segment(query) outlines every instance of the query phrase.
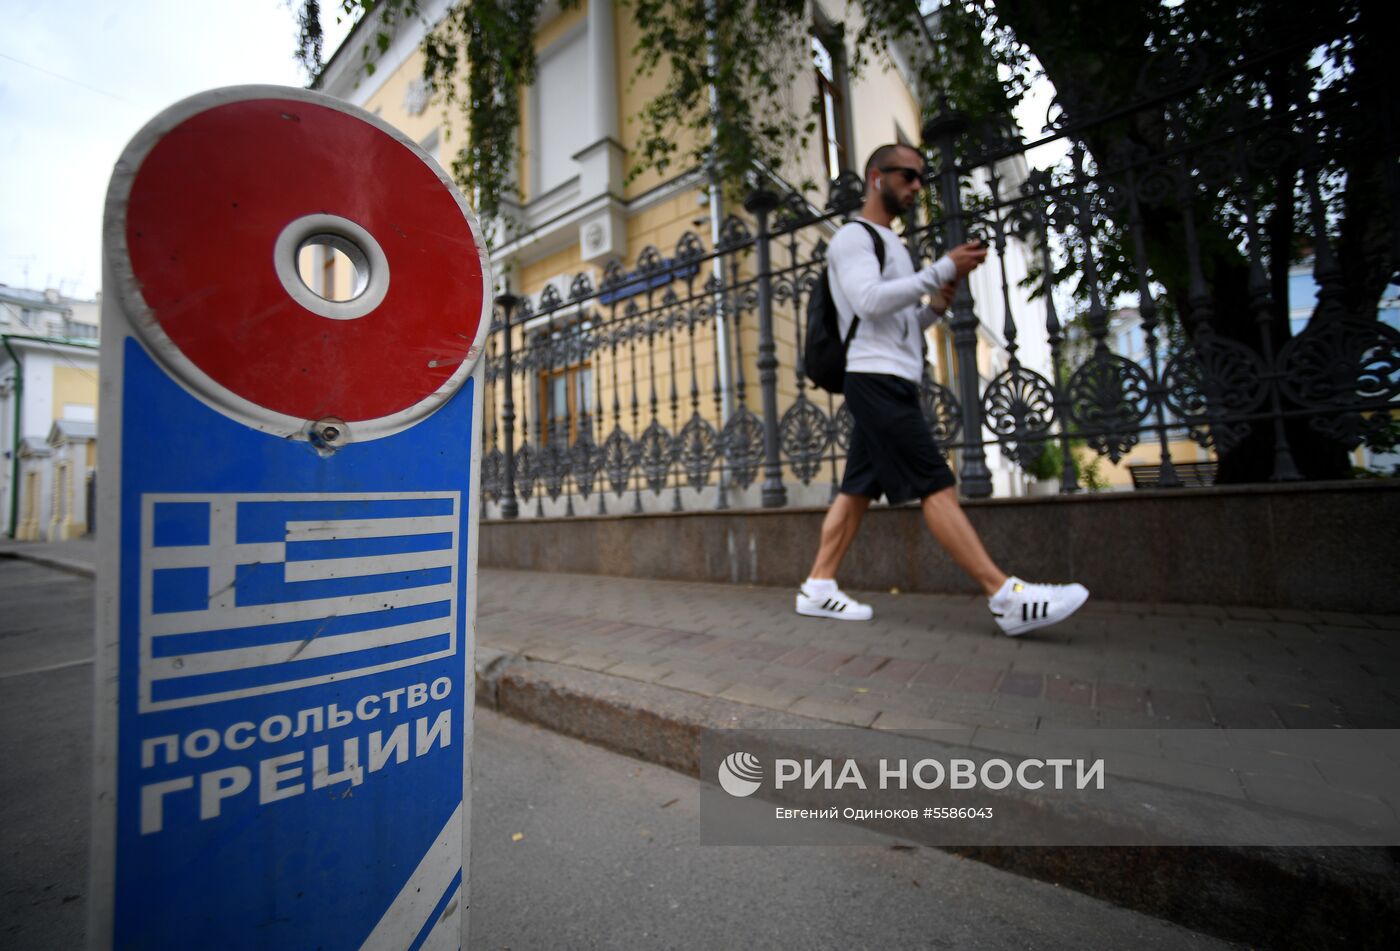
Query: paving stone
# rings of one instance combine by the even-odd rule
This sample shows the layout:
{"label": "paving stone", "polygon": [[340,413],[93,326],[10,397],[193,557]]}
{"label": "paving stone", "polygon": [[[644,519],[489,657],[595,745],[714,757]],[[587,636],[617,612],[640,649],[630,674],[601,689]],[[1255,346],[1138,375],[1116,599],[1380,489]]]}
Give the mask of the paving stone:
{"label": "paving stone", "polygon": [[619,658],[595,654],[577,653],[568,656],[567,663],[572,666],[600,672],[604,672],[620,663]]}
{"label": "paving stone", "polygon": [[916,661],[929,661],[937,654],[939,645],[931,642],[920,642],[905,644],[893,644],[882,646],[880,652],[896,659],[904,659]]}
{"label": "paving stone", "polygon": [[734,652],[734,656],[759,661],[765,663],[772,661],[786,653],[790,648],[786,645],[759,643],[751,643],[737,648]]}
{"label": "paving stone", "polygon": [[832,675],[824,671],[801,668],[782,667],[775,664],[771,664],[764,667],[764,671],[780,677],[788,682],[808,684],[817,683],[829,683]]}
{"label": "paving stone", "polygon": [[800,668],[821,653],[819,649],[808,646],[798,646],[790,649],[774,659],[774,663],[788,668]]}
{"label": "paving stone", "polygon": [[953,679],[951,686],[955,689],[962,691],[991,693],[995,690],[1004,672],[997,669],[970,666],[961,668]]}
{"label": "paving stone", "polygon": [[1320,780],[1312,781],[1295,780],[1281,781],[1276,777],[1256,774],[1244,773],[1239,776],[1249,798],[1263,805],[1345,824],[1389,829],[1393,832],[1396,828],[1395,812],[1382,801],[1368,797],[1352,795]]}
{"label": "paving stone", "polygon": [[1281,621],[1296,622],[1303,624],[1316,623],[1319,619],[1314,612],[1296,609],[1280,609],[1276,608],[1271,610],[1275,618]]}
{"label": "paving stone", "polygon": [[998,690],[1002,694],[1034,699],[1040,697],[1044,688],[1044,676],[1038,673],[1021,672],[1013,670],[1005,673],[1002,677]]}
{"label": "paving stone", "polygon": [[853,654],[833,651],[823,651],[804,665],[805,669],[822,671],[828,673],[833,673],[852,658]]}
{"label": "paving stone", "polygon": [[1057,728],[1066,729],[1089,729],[1099,726],[1100,716],[1098,711],[1090,707],[1041,703],[1039,729]]}
{"label": "paving stone", "polygon": [[675,641],[671,646],[684,651],[696,651],[717,640],[713,635],[692,632],[685,633],[683,637]]}
{"label": "paving stone", "polygon": [[1204,725],[1211,724],[1211,713],[1204,694],[1152,687],[1149,691],[1149,704],[1153,715],[1172,719],[1194,721]]}
{"label": "paving stone", "polygon": [[877,719],[881,711],[864,709],[852,705],[839,703],[814,697],[803,697],[792,704],[788,709],[795,714],[856,726],[868,727]]}
{"label": "paving stone", "polygon": [[574,653],[572,647],[567,647],[544,645],[530,645],[522,651],[527,657],[548,662],[558,662]]}
{"label": "paving stone", "polygon": [[1355,628],[1363,628],[1370,627],[1369,616],[1355,613],[1339,612],[1317,611],[1313,612],[1318,618],[1320,623],[1326,625]]}
{"label": "paving stone", "polygon": [[839,667],[835,672],[838,676],[861,678],[867,677],[883,666],[889,661],[889,657],[868,655],[858,655]]}
{"label": "paving stone", "polygon": [[872,678],[899,684],[908,684],[924,665],[920,661],[902,658],[893,658],[870,674]]}
{"label": "paving stone", "polygon": [[1002,753],[1013,754],[1018,757],[1040,757],[1054,751],[1058,756],[1058,750],[1052,750],[1051,743],[1036,730],[1014,730],[999,726],[983,725],[976,728],[970,744],[980,749]]}
{"label": "paving stone", "polygon": [[666,665],[652,665],[634,661],[625,661],[613,667],[608,671],[608,675],[648,682],[658,682],[673,671]]}
{"label": "paving stone", "polygon": [[1244,791],[1239,777],[1228,768],[1192,763],[1116,750],[1104,750],[1101,755],[1105,762],[1105,771],[1111,777],[1125,777],[1173,787],[1185,788],[1232,798],[1244,798]]}
{"label": "paving stone", "polygon": [[1046,678],[1045,699],[1054,703],[1087,706],[1092,705],[1094,684],[1088,681],[1056,676]]}
{"label": "paving stone", "polygon": [[1227,616],[1233,619],[1240,619],[1266,621],[1275,619],[1273,613],[1267,609],[1241,606],[1231,606],[1226,609]]}
{"label": "paving stone", "polygon": [[1044,704],[1037,699],[1022,697],[1013,695],[1001,694],[996,697],[992,709],[999,713],[1032,716],[1040,716],[1044,709]]}
{"label": "paving stone", "polygon": [[1285,704],[1274,704],[1274,710],[1285,727],[1291,729],[1323,729],[1347,727],[1346,718],[1342,713],[1329,705]]}
{"label": "paving stone", "polygon": [[872,725],[874,728],[896,732],[914,732],[935,731],[939,733],[939,737],[929,737],[943,742],[967,745],[971,740],[975,731],[974,727],[898,710],[882,710]]}
{"label": "paving stone", "polygon": [[710,656],[731,653],[743,642],[728,637],[717,635],[712,635],[713,639],[708,643],[696,645],[688,648],[697,655]]}
{"label": "paving stone", "polygon": [[722,678],[717,679],[698,672],[688,671],[673,671],[657,681],[660,685],[709,696],[717,696],[723,690],[731,685],[731,681]]}
{"label": "paving stone", "polygon": [[994,710],[977,710],[957,708],[940,707],[935,710],[935,717],[950,719],[979,727],[993,727],[1006,730],[1031,732],[1037,729],[1039,717],[998,712]]}
{"label": "paving stone", "polygon": [[1147,710],[1147,699],[1145,691],[1135,687],[1113,682],[1100,681],[1096,686],[1095,695],[1095,703],[1100,709],[1146,714]]}
{"label": "paving stone", "polygon": [[763,686],[740,681],[719,692],[719,696],[739,702],[782,711],[804,694],[800,689],[782,686]]}

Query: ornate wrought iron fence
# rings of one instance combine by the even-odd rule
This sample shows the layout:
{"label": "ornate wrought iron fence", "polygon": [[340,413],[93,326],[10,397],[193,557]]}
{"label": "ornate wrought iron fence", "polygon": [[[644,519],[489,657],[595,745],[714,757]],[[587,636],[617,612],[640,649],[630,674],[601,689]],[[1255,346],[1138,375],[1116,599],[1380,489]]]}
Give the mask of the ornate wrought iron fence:
{"label": "ornate wrought iron fence", "polygon": [[[905,229],[912,255],[926,261],[979,230],[998,251],[1000,300],[974,301],[964,281],[950,309],[953,362],[941,384],[924,374],[924,412],[939,443],[956,452],[962,493],[977,498],[993,492],[987,451],[1026,467],[1048,450],[1061,456],[1061,492],[1078,491],[1072,441],[1118,462],[1144,438],[1158,443],[1161,487],[1181,486],[1170,442],[1184,434],[1214,452],[1228,452],[1258,426],[1273,438],[1273,480],[1300,479],[1287,428],[1297,418],[1349,449],[1390,425],[1400,403],[1400,332],[1349,312],[1334,240],[1338,167],[1348,149],[1377,149],[1386,158],[1390,268],[1400,265],[1400,187],[1395,106],[1369,123],[1365,139],[1337,143],[1317,114],[1326,102],[1230,103],[1212,91],[1208,122],[1181,118],[1211,83],[1259,68],[1246,56],[1214,70],[1188,49],[1163,53],[1145,69],[1133,104],[1100,108],[1091,121],[1058,116],[1035,146],[1061,144],[1061,164],[1009,183],[1028,144],[995,134],[972,135],[968,120],[944,109],[923,131],[939,186],[940,217]],[[849,172],[835,182],[824,213],[797,197],[757,190],[744,205],[749,218],[730,217],[715,248],[687,232],[668,254],[648,246],[630,269],[614,261],[597,277],[581,272],[566,290],[549,286],[536,300],[501,295],[488,348],[483,490],[489,516],[601,514],[790,504],[790,488],[817,502],[834,493],[852,426],[842,402],[808,385],[801,364],[805,308],[824,262],[826,239],[861,205],[861,181]],[[1303,333],[1281,342],[1271,248],[1264,235],[1264,208],[1295,201],[1305,211],[1319,306]],[[1215,281],[1229,255],[1238,256],[1255,342],[1220,333]],[[1011,303],[1017,283],[1030,285],[1042,310],[1049,365],[1025,366],[1017,353],[1027,311]],[[1136,307],[1145,343],[1139,361],[1111,351],[1109,312],[1126,303]],[[979,335],[998,315],[1005,368],[989,380],[978,375]],[[1087,357],[1073,366],[1064,307],[1071,307]],[[1014,246],[1033,262],[1024,283],[1009,278],[1005,263]],[[1179,275],[1158,271],[1163,243],[1176,251]],[[718,362],[732,363],[731,393],[725,394]],[[1079,112],[1094,96],[1079,90]]]}

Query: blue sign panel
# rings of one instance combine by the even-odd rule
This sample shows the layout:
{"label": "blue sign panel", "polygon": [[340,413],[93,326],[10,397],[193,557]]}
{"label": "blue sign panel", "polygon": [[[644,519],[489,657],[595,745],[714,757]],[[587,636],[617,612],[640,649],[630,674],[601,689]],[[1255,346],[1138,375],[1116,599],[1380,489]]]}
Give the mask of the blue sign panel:
{"label": "blue sign panel", "polygon": [[[170,380],[135,340],[127,339],[125,358],[118,759],[114,944],[118,947],[169,948],[298,948],[418,947],[460,897],[468,651],[466,622],[469,569],[463,531],[473,496],[469,455],[474,379],[437,412],[403,432],[321,457],[307,445],[248,428],[214,411]],[[167,433],[182,434],[173,456]]]}

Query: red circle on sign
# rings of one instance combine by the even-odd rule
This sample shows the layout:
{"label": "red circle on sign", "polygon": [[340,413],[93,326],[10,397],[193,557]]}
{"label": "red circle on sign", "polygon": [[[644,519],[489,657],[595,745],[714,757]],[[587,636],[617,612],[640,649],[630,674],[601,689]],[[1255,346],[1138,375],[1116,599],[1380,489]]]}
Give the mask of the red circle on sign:
{"label": "red circle on sign", "polygon": [[[179,123],[151,148],[134,177],[128,199],[125,235],[134,278],[152,317],[179,352],[218,385],[265,409],[302,419],[376,420],[408,410],[440,391],[468,357],[482,320],[484,281],[479,247],[458,199],[435,171],[398,139],[363,119],[312,103],[287,99],[254,99],[214,106]],[[273,247],[286,225],[302,217],[319,214],[341,216],[363,227],[380,245],[388,262],[389,286],[383,301],[365,316],[349,320],[329,319],[307,310],[289,295],[277,273]]]}

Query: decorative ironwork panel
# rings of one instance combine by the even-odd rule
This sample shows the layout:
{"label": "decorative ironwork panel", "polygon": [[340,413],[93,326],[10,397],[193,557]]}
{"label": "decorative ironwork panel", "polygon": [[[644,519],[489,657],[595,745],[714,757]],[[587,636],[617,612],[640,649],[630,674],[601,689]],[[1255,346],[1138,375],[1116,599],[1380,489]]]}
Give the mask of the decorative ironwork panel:
{"label": "decorative ironwork panel", "polygon": [[586,499],[592,493],[595,481],[602,465],[603,451],[597,446],[588,430],[584,428],[568,451],[569,469],[579,493]]}
{"label": "decorative ironwork panel", "polygon": [[831,441],[826,414],[806,398],[805,394],[799,394],[798,398],[783,416],[780,425],[780,447],[794,473],[803,484],[809,484],[820,469]]}
{"label": "decorative ironwork panel", "polygon": [[500,449],[494,449],[483,455],[480,474],[483,492],[490,501],[500,501],[502,491],[504,456]]}
{"label": "decorative ironwork panel", "polygon": [[1263,378],[1264,368],[1261,358],[1240,343],[1219,339],[1207,324],[1196,333],[1193,347],[1182,351],[1170,360],[1163,372],[1163,387],[1167,406],[1187,424],[1190,435],[1202,447],[1226,450],[1238,444],[1250,431],[1250,423],[1237,418],[1257,409],[1267,397],[1267,386]]}
{"label": "decorative ironwork panel", "polygon": [[551,439],[540,447],[537,457],[537,465],[540,479],[546,494],[551,500],[557,500],[562,491],[569,466],[566,444],[560,439]]}
{"label": "decorative ironwork panel", "polygon": [[[1359,445],[1368,435],[1380,435],[1387,427],[1400,395],[1400,333],[1380,321],[1366,322],[1349,319],[1313,320],[1302,334],[1287,343],[1280,355],[1282,388],[1289,398],[1306,407],[1333,411],[1314,418],[1311,425],[1351,449]],[[1347,409],[1359,406],[1371,406],[1370,412]]]}
{"label": "decorative ironwork panel", "polygon": [[1152,381],[1139,365],[1101,349],[1073,373],[1066,386],[1068,416],[1076,425],[1078,432],[1097,453],[1108,455],[1115,464],[1138,443],[1141,424],[1151,410]]}
{"label": "decorative ironwork panel", "polygon": [[1021,465],[1027,467],[1035,463],[1043,451],[1054,420],[1054,390],[1049,381],[1040,374],[1017,365],[999,375],[987,388],[984,394],[984,412],[987,426],[997,437],[1006,453]]}
{"label": "decorative ironwork panel", "polygon": [[534,456],[534,451],[529,443],[525,442],[515,451],[515,484],[517,492],[522,499],[529,501],[533,496],[537,473]]}
{"label": "decorative ironwork panel", "polygon": [[678,458],[689,486],[693,489],[700,490],[709,484],[710,474],[720,451],[719,436],[713,426],[696,411],[680,431]]}
{"label": "decorative ironwork panel", "polygon": [[930,433],[941,446],[946,447],[956,441],[962,428],[962,411],[958,399],[949,388],[925,378],[921,386],[920,400],[923,414],[929,426]]}
{"label": "decorative ironwork panel", "polygon": [[653,420],[636,443],[635,448],[637,460],[649,488],[655,493],[659,493],[665,488],[668,476],[674,457],[674,451],[671,437],[667,429],[657,421]]}
{"label": "decorative ironwork panel", "polygon": [[755,479],[763,460],[763,427],[761,421],[745,406],[741,406],[724,427],[721,439],[724,455],[733,481],[741,487],[748,487]]}
{"label": "decorative ironwork panel", "polygon": [[601,452],[601,469],[606,473],[609,486],[613,492],[619,495],[626,491],[635,465],[634,449],[632,440],[620,426],[616,426],[603,444]]}

